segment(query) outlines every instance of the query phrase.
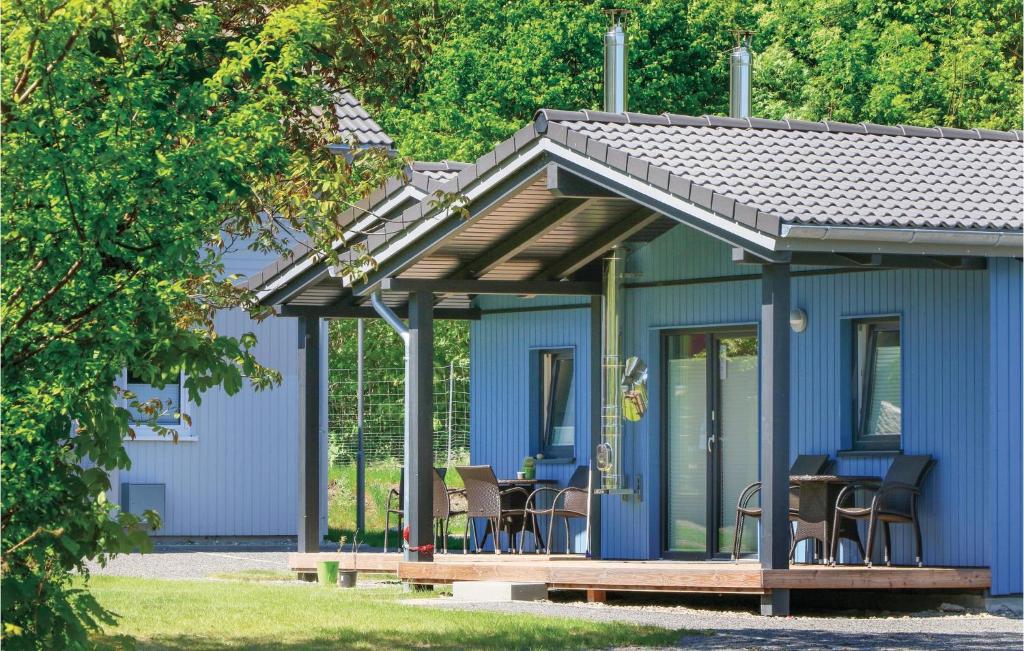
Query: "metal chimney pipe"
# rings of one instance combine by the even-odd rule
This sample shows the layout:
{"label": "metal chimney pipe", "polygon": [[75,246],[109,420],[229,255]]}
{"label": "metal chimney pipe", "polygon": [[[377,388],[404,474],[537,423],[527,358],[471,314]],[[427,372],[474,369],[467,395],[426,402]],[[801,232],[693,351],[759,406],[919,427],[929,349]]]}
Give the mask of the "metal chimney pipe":
{"label": "metal chimney pipe", "polygon": [[609,16],[610,22],[608,30],[604,37],[604,99],[603,110],[607,112],[622,113],[628,110],[628,39],[623,25],[625,16],[632,12],[627,9],[605,9],[604,13]]}
{"label": "metal chimney pipe", "polygon": [[730,117],[741,118],[750,117],[751,109],[752,83],[752,62],[753,56],[750,47],[754,32],[747,30],[738,30],[733,33],[735,40],[735,46],[730,53],[730,106],[729,113]]}

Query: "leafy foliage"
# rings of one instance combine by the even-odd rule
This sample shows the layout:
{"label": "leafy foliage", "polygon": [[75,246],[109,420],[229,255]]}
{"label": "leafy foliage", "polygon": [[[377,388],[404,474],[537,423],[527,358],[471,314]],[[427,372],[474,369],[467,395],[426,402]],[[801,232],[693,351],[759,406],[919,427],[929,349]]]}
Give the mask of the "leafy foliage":
{"label": "leafy foliage", "polygon": [[[70,580],[72,571],[84,572],[83,559],[105,559],[111,554],[149,546],[144,528],[158,524],[152,513],[141,521],[105,503],[109,471],[130,465],[122,441],[142,425],[161,431],[155,420],[167,405],[141,404],[119,384],[127,366],[142,381],[160,387],[184,374],[189,400],[199,404],[203,391],[218,385],[231,395],[247,381],[260,388],[279,378],[253,358],[254,336],[219,337],[211,318],[217,308],[253,307],[252,297],[224,275],[220,257],[225,238],[245,237],[256,248],[282,248],[292,231],[304,230],[309,244],[331,257],[325,244],[341,237],[333,215],[392,173],[401,162],[367,154],[352,164],[327,152],[335,128],[315,107],[328,104],[330,90],[388,75],[387,70],[348,56],[369,47],[397,67],[416,46],[416,35],[398,35],[387,1],[338,2],[306,0],[188,2],[183,0],[23,0],[6,3],[3,27],[3,296],[2,583],[3,645],[11,647],[73,648],[86,645],[86,633],[111,617]],[[144,423],[132,423],[128,407],[147,415]]]}
{"label": "leafy foliage", "polygon": [[[1002,0],[910,0],[903,2],[844,0],[767,0],[753,4],[731,0],[656,0],[614,3],[635,10],[626,22],[630,37],[630,109],[646,113],[725,114],[728,104],[728,52],[732,44],[731,29],[755,28],[754,114],[762,117],[861,121],[1007,129],[1020,127],[1021,87],[1020,4]],[[411,94],[381,105],[381,124],[395,135],[404,153],[423,160],[473,160],[526,123],[538,108],[600,109],[603,7],[612,3],[587,0],[551,2],[547,0],[467,0],[440,14],[443,26],[430,33],[432,51]]]}

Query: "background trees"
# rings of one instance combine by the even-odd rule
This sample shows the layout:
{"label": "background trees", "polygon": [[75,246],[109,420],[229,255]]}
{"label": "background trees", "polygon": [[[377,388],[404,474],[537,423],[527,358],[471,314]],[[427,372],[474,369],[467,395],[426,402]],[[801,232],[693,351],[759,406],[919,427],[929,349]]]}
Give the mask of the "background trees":
{"label": "background trees", "polygon": [[754,113],[759,116],[1010,129],[1021,127],[1021,4],[1002,0],[910,0],[903,2],[848,0],[766,0],[754,3],[731,0],[656,0],[641,2],[466,0],[444,4],[428,37],[431,49],[420,75],[404,82],[402,92],[366,94],[379,111],[380,122],[398,141],[404,154],[421,159],[472,160],[521,127],[538,108],[601,108],[603,6],[627,6],[635,10],[628,20],[631,66],[630,107],[637,112],[727,113],[729,31],[740,27],[756,29]]}

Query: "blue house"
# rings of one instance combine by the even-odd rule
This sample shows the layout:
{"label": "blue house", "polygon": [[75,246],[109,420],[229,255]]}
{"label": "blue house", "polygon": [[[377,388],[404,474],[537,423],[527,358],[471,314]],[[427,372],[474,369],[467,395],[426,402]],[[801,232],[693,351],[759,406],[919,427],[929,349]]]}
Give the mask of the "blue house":
{"label": "blue house", "polygon": [[[740,101],[739,117],[540,110],[531,123],[472,164],[419,164],[408,179],[393,181],[339,218],[353,229],[342,258],[358,263],[357,243],[375,258],[360,278],[337,273],[312,256],[281,260],[249,283],[282,316],[300,317],[301,412],[300,551],[317,551],[316,355],[319,319],[381,316],[403,334],[407,348],[406,514],[413,548],[430,542],[432,319],[471,318],[471,452],[473,464],[491,464],[499,476],[513,476],[527,455],[537,458],[538,476],[564,484],[579,466],[591,467],[594,488],[588,541],[577,528],[576,547],[602,559],[714,561],[731,557],[738,495],[760,479],[762,518],[745,531],[739,550],[769,573],[789,569],[789,467],[799,454],[829,455],[835,476],[882,477],[901,455],[931,455],[935,465],[924,478],[917,504],[925,567],[989,568],[991,595],[1022,593],[1022,164],[1024,133],[749,118]],[[916,565],[911,526],[893,525],[892,562]],[[619,390],[626,363],[646,373],[645,396]],[[765,596],[764,613],[787,612],[789,591],[779,584]],[[853,545],[842,541],[839,562],[862,562]],[[809,560],[812,544],[803,543],[794,560]],[[409,561],[430,561],[430,553],[407,551]],[[643,415],[623,418],[624,400]]]}

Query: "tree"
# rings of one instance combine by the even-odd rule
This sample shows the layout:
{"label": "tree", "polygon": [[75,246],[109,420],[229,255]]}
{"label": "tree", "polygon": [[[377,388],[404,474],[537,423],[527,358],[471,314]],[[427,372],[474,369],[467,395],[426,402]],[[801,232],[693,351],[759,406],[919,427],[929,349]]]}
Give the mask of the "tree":
{"label": "tree", "polygon": [[[233,394],[247,381],[260,388],[278,378],[252,356],[253,336],[219,337],[211,319],[216,308],[253,306],[252,296],[234,285],[219,262],[225,238],[250,237],[254,247],[281,249],[294,231],[303,231],[312,246],[334,261],[327,244],[341,235],[333,216],[398,169],[402,162],[370,153],[351,164],[326,152],[335,130],[315,107],[327,105],[332,89],[375,83],[419,49],[417,33],[400,34],[388,1],[299,0],[190,2],[183,0],[20,0],[5,4],[2,97],[3,150],[2,407],[2,583],[3,645],[12,647],[71,648],[86,646],[88,632],[111,617],[72,582],[72,571],[84,572],[83,561],[149,545],[141,522],[105,502],[109,471],[130,464],[122,443],[135,427],[126,405],[146,413],[153,427],[160,412],[178,407],[139,400],[119,386],[124,368],[158,386],[183,372],[190,399],[198,403],[204,390],[218,385]],[[371,51],[388,66],[356,54]]]}
{"label": "tree", "polygon": [[[614,4],[634,8],[626,23],[630,39],[630,109],[646,113],[725,114],[728,106],[728,51],[732,45],[731,29],[755,28],[754,115],[772,118],[824,119],[1008,129],[1020,127],[1021,98],[1020,5],[1003,0],[914,0],[899,3],[820,0],[770,0],[755,4],[734,0],[657,0]],[[467,0],[456,4],[441,27],[431,33],[431,51],[412,93],[380,105],[381,124],[395,136],[405,154],[424,160],[474,160],[529,121],[538,108],[599,109],[601,104],[603,7],[613,3],[590,0],[520,0]]]}

